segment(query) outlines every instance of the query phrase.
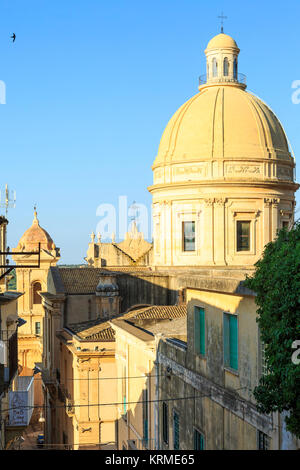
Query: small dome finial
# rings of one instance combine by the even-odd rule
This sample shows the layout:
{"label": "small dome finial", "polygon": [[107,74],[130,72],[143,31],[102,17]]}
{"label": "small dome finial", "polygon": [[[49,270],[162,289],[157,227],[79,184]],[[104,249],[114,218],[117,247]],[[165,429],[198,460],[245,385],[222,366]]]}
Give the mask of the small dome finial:
{"label": "small dome finial", "polygon": [[221,19],[221,33],[224,33],[224,19],[227,19],[228,17],[223,15],[223,11],[220,16],[217,17]]}
{"label": "small dome finial", "polygon": [[38,223],[39,222],[37,218],[37,212],[36,203],[34,206],[34,218],[33,222],[36,223]]}

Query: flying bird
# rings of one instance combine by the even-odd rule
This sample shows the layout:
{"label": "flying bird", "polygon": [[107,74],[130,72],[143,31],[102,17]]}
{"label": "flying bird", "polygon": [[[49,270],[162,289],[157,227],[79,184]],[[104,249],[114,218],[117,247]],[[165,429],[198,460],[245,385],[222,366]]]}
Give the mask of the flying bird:
{"label": "flying bird", "polygon": [[15,42],[16,36],[14,32],[13,35],[10,37],[14,40],[12,41]]}

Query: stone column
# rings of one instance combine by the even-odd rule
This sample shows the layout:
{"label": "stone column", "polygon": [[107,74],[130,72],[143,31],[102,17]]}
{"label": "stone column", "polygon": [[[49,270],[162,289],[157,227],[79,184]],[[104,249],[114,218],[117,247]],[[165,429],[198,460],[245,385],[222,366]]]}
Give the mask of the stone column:
{"label": "stone column", "polygon": [[204,199],[204,215],[203,220],[204,226],[201,231],[203,238],[203,242],[202,246],[203,248],[201,256],[201,264],[205,265],[206,264],[212,265],[216,263],[214,263],[214,212],[213,208],[214,204],[214,198]]}
{"label": "stone column", "polygon": [[216,198],[214,205],[214,256],[215,264],[223,266],[226,264],[225,257],[225,202],[228,200],[225,198]]}

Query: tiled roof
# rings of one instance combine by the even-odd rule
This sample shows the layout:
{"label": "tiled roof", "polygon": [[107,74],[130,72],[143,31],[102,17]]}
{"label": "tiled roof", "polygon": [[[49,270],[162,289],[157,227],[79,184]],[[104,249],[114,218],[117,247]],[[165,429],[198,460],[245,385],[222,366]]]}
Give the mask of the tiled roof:
{"label": "tiled roof", "polygon": [[57,293],[76,294],[87,294],[94,293],[99,282],[101,274],[115,272],[125,273],[144,272],[151,273],[150,269],[145,267],[127,267],[93,268],[89,267],[79,268],[67,268],[58,266],[50,268]]}
{"label": "tiled roof", "polygon": [[157,305],[133,310],[127,313],[122,316],[122,320],[134,319],[143,320],[154,319],[161,320],[159,319],[179,318],[187,316],[187,309],[186,305],[169,305],[161,306]]}
{"label": "tiled roof", "polygon": [[75,324],[71,324],[66,327],[76,334],[79,338],[83,340],[98,341],[114,341],[114,332],[109,323],[110,322],[97,318],[99,319],[84,322]]}

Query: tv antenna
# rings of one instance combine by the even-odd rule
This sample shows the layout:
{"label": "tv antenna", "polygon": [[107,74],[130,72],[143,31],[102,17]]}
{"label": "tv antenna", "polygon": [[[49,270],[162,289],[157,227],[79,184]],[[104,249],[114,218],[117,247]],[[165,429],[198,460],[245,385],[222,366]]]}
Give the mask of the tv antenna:
{"label": "tv antenna", "polygon": [[5,208],[5,216],[7,217],[8,212],[8,208],[15,208],[16,202],[16,192],[14,191],[9,190],[7,183],[5,186],[5,191],[1,190],[0,193],[0,207]]}

